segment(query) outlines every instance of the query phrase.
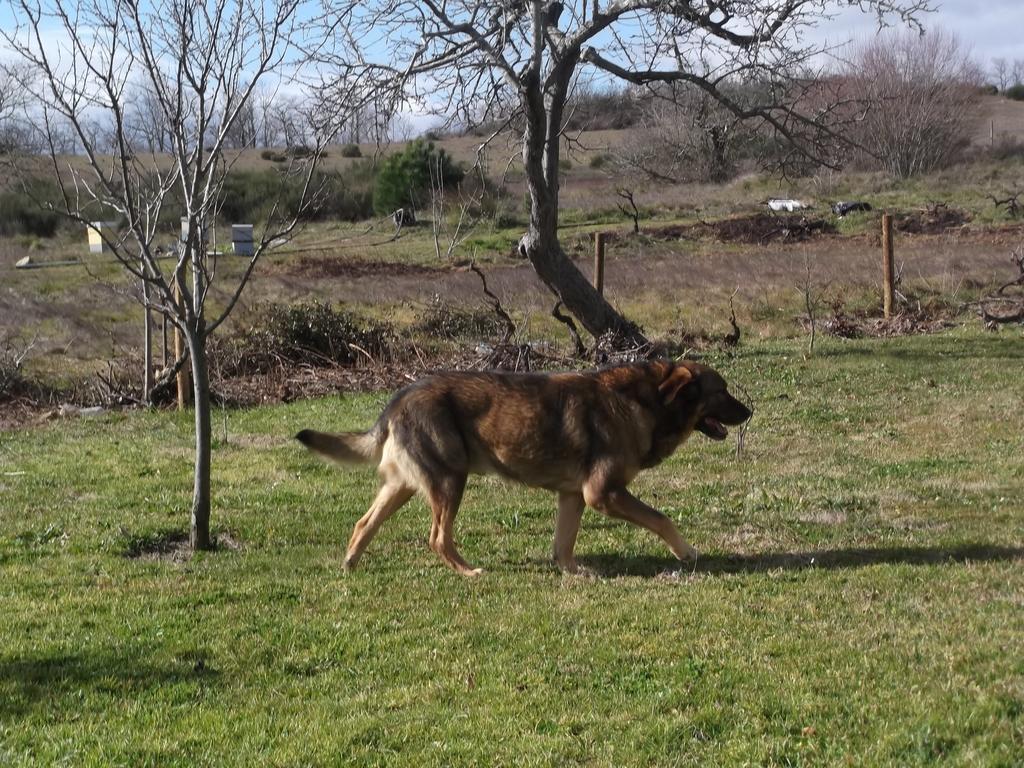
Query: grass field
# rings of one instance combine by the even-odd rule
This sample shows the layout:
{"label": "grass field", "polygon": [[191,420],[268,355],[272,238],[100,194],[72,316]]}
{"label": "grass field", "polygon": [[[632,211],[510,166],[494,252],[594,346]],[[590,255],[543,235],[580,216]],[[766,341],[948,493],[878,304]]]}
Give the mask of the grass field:
{"label": "grass field", "polygon": [[231,546],[184,561],[138,554],[185,531],[192,428],[188,414],[129,412],[0,434],[0,765],[835,765],[1021,765],[1024,751],[1024,420],[1021,377],[1024,337],[1018,328],[992,333],[960,328],[940,335],[841,342],[825,338],[809,360],[800,340],[757,341],[710,360],[752,395],[756,411],[743,456],[698,436],[666,464],[639,477],[634,489],[674,518],[703,555],[693,572],[672,574],[667,551],[650,535],[587,512],[577,552],[598,578],[562,577],[548,563],[553,527],[553,498],[486,478],[472,481],[457,530],[464,555],[487,573],[467,581],[446,570],[426,546],[427,512],[417,500],[388,522],[353,575],[341,572],[342,546],[375,491],[371,470],[338,470],[309,457],[288,437],[301,427],[354,428],[369,425],[386,395],[358,395],[216,414],[214,527]]}

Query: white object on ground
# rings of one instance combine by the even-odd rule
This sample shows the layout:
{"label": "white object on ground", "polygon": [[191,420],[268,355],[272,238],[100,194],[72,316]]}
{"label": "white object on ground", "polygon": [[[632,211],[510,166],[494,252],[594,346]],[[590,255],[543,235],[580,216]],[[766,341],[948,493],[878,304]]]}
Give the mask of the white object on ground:
{"label": "white object on ground", "polygon": [[767,205],[770,210],[778,212],[782,211],[791,212],[813,208],[811,204],[804,201],[793,199],[778,199],[772,198],[767,201]]}

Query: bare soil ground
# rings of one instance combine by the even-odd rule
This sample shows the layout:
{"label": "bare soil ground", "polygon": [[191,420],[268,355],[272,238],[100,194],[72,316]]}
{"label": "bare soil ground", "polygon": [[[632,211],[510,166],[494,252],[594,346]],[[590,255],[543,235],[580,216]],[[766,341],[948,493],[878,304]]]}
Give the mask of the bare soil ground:
{"label": "bare soil ground", "polygon": [[982,103],[978,123],[972,140],[974,144],[983,146],[991,143],[993,131],[996,142],[1008,140],[1024,140],[1024,102],[1007,99],[999,96],[985,98]]}
{"label": "bare soil ground", "polygon": [[[613,301],[627,302],[651,295],[678,302],[705,301],[740,288],[740,295],[755,296],[768,290],[789,289],[806,276],[806,259],[811,262],[814,279],[820,283],[873,284],[878,281],[880,256],[873,236],[848,237],[818,233],[811,239],[796,242],[785,239],[760,245],[743,244],[742,240],[758,236],[747,220],[730,220],[739,224],[717,223],[716,228],[740,227],[739,243],[696,241],[704,225],[657,228],[638,236],[620,233],[609,242],[606,288]],[[374,260],[324,251],[265,263],[243,300],[249,312],[268,301],[320,300],[383,307],[409,302],[426,303],[439,295],[453,302],[477,305],[482,296],[478,277],[464,268],[444,265],[431,266]],[[32,288],[25,283],[0,285],[0,337],[35,337],[42,353],[99,359],[120,344],[134,345],[138,308],[124,289],[100,284],[74,268],[45,271],[66,273],[59,290],[46,287],[57,276],[41,272],[31,275],[39,283]],[[962,284],[988,285],[1007,275],[1009,250],[1024,241],[1024,224],[979,231],[957,227],[943,234],[898,235],[896,259],[908,280],[929,281],[953,289]],[[527,262],[487,266],[488,283],[505,304],[521,312],[549,311],[554,302]],[[583,272],[589,275],[593,265],[589,237],[566,244]]]}
{"label": "bare soil ground", "polygon": [[[692,290],[732,291],[738,284],[752,290],[793,286],[805,273],[805,254],[811,258],[816,281],[873,284],[879,277],[880,255],[871,238],[820,237],[810,242],[769,244],[761,247],[702,245],[698,247],[672,240],[673,227],[638,236],[620,234],[609,244],[606,289],[615,300],[627,300],[652,291],[665,297]],[[332,300],[359,303],[425,301],[438,294],[456,302],[478,302],[481,296],[479,278],[463,268],[428,268],[349,261],[326,254],[303,262],[276,264],[263,283],[276,282]],[[905,265],[905,277],[985,284],[994,282],[1007,272],[1008,249],[1024,238],[1024,228],[1014,227],[992,232],[961,232],[899,238],[897,260]],[[488,267],[488,283],[504,302],[519,309],[535,309],[553,302],[528,263]],[[575,255],[581,269],[588,277],[593,266],[585,241]],[[311,274],[312,263],[319,271]]]}

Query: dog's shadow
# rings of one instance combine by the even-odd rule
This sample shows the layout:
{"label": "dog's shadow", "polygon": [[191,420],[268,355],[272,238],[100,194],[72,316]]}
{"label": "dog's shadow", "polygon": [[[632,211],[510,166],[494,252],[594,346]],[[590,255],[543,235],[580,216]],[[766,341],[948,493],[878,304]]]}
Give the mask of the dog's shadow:
{"label": "dog's shadow", "polygon": [[932,547],[912,546],[900,547],[828,549],[799,552],[769,552],[749,554],[728,553],[701,555],[695,564],[681,564],[673,558],[649,556],[624,557],[613,554],[579,555],[578,562],[604,577],[640,576],[651,577],[671,572],[716,575],[816,569],[850,569],[882,564],[928,565],[952,563],[1009,561],[1024,560],[1024,547],[1010,547],[980,543],[947,547]]}

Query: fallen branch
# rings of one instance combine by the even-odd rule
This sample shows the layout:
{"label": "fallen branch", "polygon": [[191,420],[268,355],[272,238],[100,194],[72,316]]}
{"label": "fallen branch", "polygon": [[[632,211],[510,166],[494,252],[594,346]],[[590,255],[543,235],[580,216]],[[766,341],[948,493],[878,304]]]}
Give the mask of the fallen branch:
{"label": "fallen branch", "polygon": [[[985,322],[991,326],[1024,322],[1024,299],[999,299],[989,298],[978,301],[978,309],[979,313]],[[991,304],[1009,304],[1015,307],[1015,311],[1013,311],[1009,314],[993,314],[991,310]]]}
{"label": "fallen branch", "polygon": [[1007,193],[1007,197],[1003,198],[999,198],[991,194],[987,197],[992,200],[996,208],[1005,207],[1008,213],[1011,218],[1017,218],[1024,207],[1019,201],[1020,196],[1024,191],[1016,191]]}
{"label": "fallen branch", "polygon": [[560,311],[562,304],[560,300],[554,307],[551,314],[556,319],[566,325],[574,343],[574,357],[581,358],[586,355],[586,347],[572,318]]}
{"label": "fallen branch", "polygon": [[1024,286],[1024,246],[1020,246],[1010,253],[1010,261],[1017,266],[1018,274],[1015,278],[1001,286],[994,293],[1001,294],[1008,288],[1016,286]]}
{"label": "fallen branch", "polygon": [[481,281],[483,292],[490,300],[493,311],[497,314],[502,321],[505,327],[505,333],[499,345],[506,345],[515,331],[515,325],[510,316],[503,307],[498,297],[489,290],[485,275],[472,261],[469,266],[469,269],[478,275]]}
{"label": "fallen branch", "polygon": [[728,346],[736,346],[740,342],[741,332],[737,322],[734,306],[734,298],[738,290],[737,287],[730,296],[729,302],[730,310],[730,316],[729,321],[732,327],[732,331],[726,335],[723,341]]}

